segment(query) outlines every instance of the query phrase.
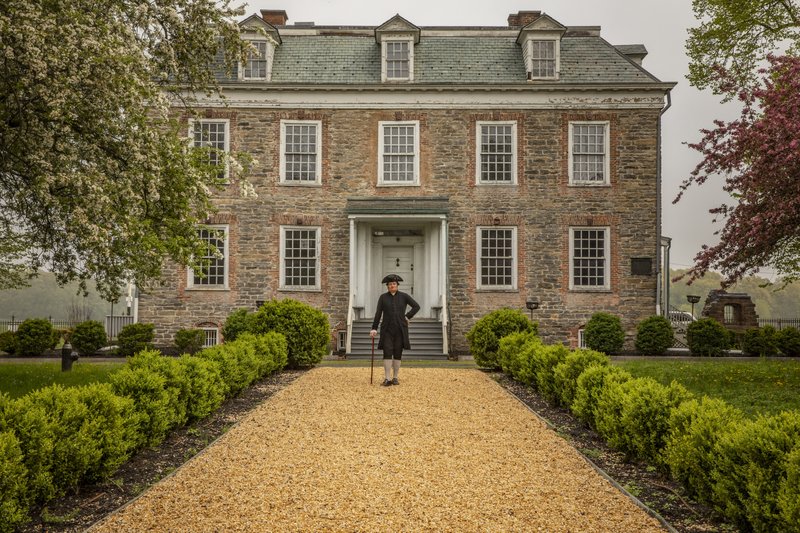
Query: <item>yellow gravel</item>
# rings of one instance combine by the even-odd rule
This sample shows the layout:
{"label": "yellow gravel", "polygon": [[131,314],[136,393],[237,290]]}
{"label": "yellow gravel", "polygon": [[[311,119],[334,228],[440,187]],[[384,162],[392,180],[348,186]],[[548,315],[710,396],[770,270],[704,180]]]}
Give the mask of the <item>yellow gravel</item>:
{"label": "yellow gravel", "polygon": [[664,531],[658,522],[641,510],[590,467],[578,453],[489,377],[478,370],[423,368],[403,368],[400,386],[385,388],[378,386],[383,371],[376,366],[375,383],[370,387],[368,368],[315,368],[272,397],[212,446],[129,505],[94,526],[92,532],[181,531],[519,531],[625,532]]}

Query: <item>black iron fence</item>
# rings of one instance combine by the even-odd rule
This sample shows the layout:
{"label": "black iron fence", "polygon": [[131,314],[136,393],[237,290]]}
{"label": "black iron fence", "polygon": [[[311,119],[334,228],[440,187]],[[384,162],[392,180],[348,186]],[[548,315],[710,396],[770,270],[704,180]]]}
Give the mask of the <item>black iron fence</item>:
{"label": "black iron fence", "polygon": [[[129,315],[105,315],[103,322],[106,333],[110,339],[116,338],[118,334],[124,326],[134,323],[134,317]],[[19,318],[12,316],[10,320],[0,320],[0,332],[5,331],[17,331],[18,327],[25,319]],[[79,322],[64,320],[55,320],[48,316],[47,321],[48,319],[55,329],[65,329],[74,328]]]}

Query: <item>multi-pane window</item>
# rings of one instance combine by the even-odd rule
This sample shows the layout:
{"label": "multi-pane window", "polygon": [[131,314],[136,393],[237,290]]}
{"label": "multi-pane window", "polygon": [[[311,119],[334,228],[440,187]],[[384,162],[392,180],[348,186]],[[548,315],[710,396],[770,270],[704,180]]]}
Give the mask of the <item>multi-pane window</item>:
{"label": "multi-pane window", "polygon": [[531,64],[532,68],[531,75],[532,78],[554,78],[556,75],[556,41],[552,40],[533,40],[531,43]]}
{"label": "multi-pane window", "polygon": [[282,183],[305,184],[310,184],[320,183],[320,170],[321,160],[320,139],[321,121],[282,121],[281,126],[282,143],[281,162],[281,179]]}
{"label": "multi-pane window", "polygon": [[200,147],[208,150],[209,164],[221,167],[217,177],[224,180],[227,176],[227,167],[225,159],[225,153],[228,152],[229,144],[228,128],[229,124],[229,120],[196,120],[191,122],[192,142],[194,147]]}
{"label": "multi-pane window", "polygon": [[609,149],[608,122],[592,122],[590,123],[570,123],[570,183],[576,185],[605,185],[609,183],[608,175],[609,167],[608,153]]}
{"label": "multi-pane window", "polygon": [[297,227],[281,227],[281,288],[302,289],[316,289],[320,288],[319,277],[319,228]]}
{"label": "multi-pane window", "polygon": [[215,346],[219,343],[219,329],[215,327],[204,327],[200,328],[205,332],[205,338],[203,348]]}
{"label": "multi-pane window", "polygon": [[268,76],[268,43],[265,41],[250,41],[249,43],[255,50],[248,51],[247,60],[243,66],[242,79],[266,79]]}
{"label": "multi-pane window", "polygon": [[199,288],[227,288],[227,226],[206,226],[198,229],[199,238],[206,244],[206,251],[201,259],[202,266],[190,271],[190,287]]}
{"label": "multi-pane window", "polygon": [[512,184],[516,182],[516,123],[478,123],[478,149],[479,157],[477,162],[478,166],[478,182],[486,184]]}
{"label": "multi-pane window", "polygon": [[386,79],[397,79],[404,80],[410,78],[410,41],[389,41],[385,43],[386,65]]}
{"label": "multi-pane window", "polygon": [[418,122],[397,123],[393,122],[380,122],[379,161],[379,184],[388,185],[417,185],[419,164],[418,159]]}
{"label": "multi-pane window", "polygon": [[512,289],[516,288],[516,227],[478,227],[478,288],[491,288]]}
{"label": "multi-pane window", "polygon": [[592,227],[588,228],[570,228],[570,289],[609,289],[609,228],[601,228]]}

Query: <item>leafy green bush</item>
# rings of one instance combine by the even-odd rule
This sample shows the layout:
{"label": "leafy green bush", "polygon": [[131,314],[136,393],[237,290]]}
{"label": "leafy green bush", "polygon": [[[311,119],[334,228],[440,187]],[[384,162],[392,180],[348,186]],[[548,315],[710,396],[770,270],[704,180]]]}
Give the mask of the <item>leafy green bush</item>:
{"label": "leafy green bush", "polygon": [[263,335],[255,336],[251,339],[261,362],[260,377],[268,375],[276,371],[282,370],[288,363],[288,344],[284,335],[277,332],[270,332]]}
{"label": "leafy green bush", "polygon": [[713,483],[712,474],[715,464],[717,442],[721,436],[736,427],[744,418],[742,412],[734,408],[722,400],[704,397],[700,400],[692,399],[683,403],[674,410],[669,423],[670,431],[663,453],[663,458],[671,473],[672,477],[684,485],[691,496],[705,503],[711,503],[713,492]]}
{"label": "leafy green bush", "polygon": [[570,408],[573,413],[592,427],[596,427],[595,420],[597,406],[599,398],[604,388],[614,383],[621,383],[632,379],[631,374],[619,367],[603,365],[592,365],[582,372],[577,379],[574,398]]}
{"label": "leafy green bush", "polygon": [[517,354],[516,359],[511,365],[512,375],[514,379],[528,386],[536,387],[537,371],[537,365],[538,361],[535,355],[544,348],[544,345],[538,337],[534,337],[523,345],[521,351]]}
{"label": "leafy green bush", "polygon": [[247,332],[252,332],[251,323],[254,316],[247,308],[240,308],[229,315],[226,320],[222,328],[222,335],[225,342],[236,340],[240,334]]}
{"label": "leafy green bush", "polygon": [[102,323],[98,321],[88,320],[77,325],[72,333],[70,337],[71,345],[80,354],[86,356],[94,353],[106,344],[107,339],[105,329]]}
{"label": "leafy green bush", "polygon": [[602,353],[586,349],[580,349],[572,352],[567,355],[563,362],[558,364],[553,370],[554,387],[560,404],[567,407],[572,406],[577,388],[577,381],[580,375],[589,367],[595,365],[606,366],[610,364],[610,358]]}
{"label": "leafy green bush", "polygon": [[515,332],[505,336],[500,339],[497,354],[497,362],[504,372],[516,378],[522,363],[520,356],[524,349],[527,343],[539,341],[536,333],[532,331],[525,331],[521,332]]}
{"label": "leafy green bush", "polygon": [[692,354],[693,355],[718,357],[716,356],[722,356],[729,346],[729,338],[727,330],[717,321],[712,318],[703,318],[689,324],[687,328],[687,343]]}
{"label": "leafy green bush", "polygon": [[0,350],[9,354],[14,354],[16,351],[16,336],[14,332],[10,331],[3,331],[0,335]]}
{"label": "leafy green bush", "polygon": [[796,445],[792,452],[787,455],[785,460],[786,468],[786,477],[781,483],[778,495],[778,506],[781,511],[782,520],[787,524],[800,524],[800,445]]}
{"label": "leafy green bush", "polygon": [[134,413],[131,417],[140,429],[135,439],[135,448],[159,444],[165,437],[170,428],[170,423],[176,418],[174,413],[170,412],[170,406],[171,400],[170,393],[165,390],[166,380],[163,376],[152,370],[145,368],[133,368],[126,366],[111,375],[110,382],[115,393],[132,399],[134,403]]}
{"label": "leafy green bush", "polygon": [[[800,332],[797,328],[791,327],[781,329],[777,332],[775,338],[778,348],[783,355],[793,357],[800,356]],[[3,349],[0,345],[0,350]]]}
{"label": "leafy green bush", "polygon": [[144,369],[158,374],[164,378],[164,392],[168,401],[166,410],[167,418],[167,428],[179,427],[185,424],[187,419],[187,405],[190,383],[177,359],[163,356],[158,350],[142,350],[128,360],[128,368],[133,370]]}
{"label": "leafy green bush", "polygon": [[282,334],[286,337],[288,348],[288,366],[293,368],[314,366],[321,361],[323,357],[329,353],[330,345],[330,326],[327,316],[320,311],[308,305],[292,299],[272,300],[267,302],[261,306],[251,319],[249,332],[259,335],[274,331]]}
{"label": "leafy green bush", "polygon": [[750,420],[738,424],[734,430],[720,436],[717,446],[716,468],[713,473],[714,481],[714,499],[716,508],[743,530],[750,531],[797,531],[797,522],[785,522],[782,510],[792,514],[792,506],[782,506],[781,488],[787,486],[787,459],[796,457],[790,454],[800,441],[800,412],[784,412],[778,415]]}
{"label": "leafy green bush", "polygon": [[682,386],[674,382],[668,387],[660,384],[651,378],[636,378],[620,383],[610,383],[604,387],[599,396],[595,412],[595,421],[598,432],[608,440],[609,444],[623,452],[629,457],[638,457],[646,459],[656,464],[663,464],[660,453],[669,433],[669,422],[673,410],[684,401],[690,399],[690,393]]}
{"label": "leafy green bush", "polygon": [[608,354],[612,354],[619,353],[624,345],[625,335],[620,318],[609,313],[599,312],[592,315],[584,329],[584,333],[586,345],[590,349]]}
{"label": "leafy green bush", "polygon": [[24,465],[19,441],[12,431],[0,431],[0,533],[11,533],[17,528],[28,521],[27,488],[27,470]]}
{"label": "leafy green bush", "polygon": [[512,333],[523,332],[531,332],[538,335],[538,325],[532,321],[519,310],[503,308],[491,312],[479,319],[467,334],[467,338],[470,345],[470,350],[477,365],[486,368],[499,368],[498,353],[500,339]]}
{"label": "leafy green bush", "polygon": [[194,354],[202,348],[205,342],[205,332],[201,329],[180,329],[176,332],[174,342],[180,353]]}
{"label": "leafy green bush", "polygon": [[53,328],[49,320],[43,319],[27,319],[19,325],[16,334],[16,354],[23,356],[38,356],[45,352],[52,344]]}
{"label": "leafy green bush", "polygon": [[670,322],[665,316],[651,316],[638,324],[635,345],[637,351],[644,355],[660,355],[673,345],[674,338],[674,332]]}
{"label": "leafy green bush", "polygon": [[153,348],[154,330],[154,324],[142,323],[134,323],[124,326],[117,336],[118,354],[126,356],[131,356],[143,350],[149,350]]}
{"label": "leafy green bush", "polygon": [[219,364],[211,360],[185,354],[178,360],[189,383],[186,405],[188,420],[195,420],[203,418],[218,408],[224,401],[227,387],[222,377]]}
{"label": "leafy green bush", "polygon": [[765,326],[762,328],[752,328],[745,331],[742,340],[742,351],[747,355],[764,357],[777,355],[778,351],[778,346],[776,336],[777,331],[771,326]]}
{"label": "leafy green bush", "polygon": [[559,392],[555,380],[555,369],[560,363],[564,362],[570,350],[559,343],[554,345],[542,346],[533,351],[533,364],[535,368],[536,376],[535,386],[541,395],[551,402],[557,402]]}

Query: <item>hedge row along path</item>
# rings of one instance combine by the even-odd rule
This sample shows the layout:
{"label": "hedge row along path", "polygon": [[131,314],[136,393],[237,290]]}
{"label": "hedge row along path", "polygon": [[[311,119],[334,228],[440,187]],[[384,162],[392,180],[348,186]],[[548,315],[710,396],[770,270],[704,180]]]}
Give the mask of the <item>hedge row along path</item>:
{"label": "hedge row along path", "polygon": [[122,509],[93,526],[91,532],[308,530],[327,531],[427,530],[432,531],[520,530],[537,531],[664,531],[661,525],[601,476],[573,448],[483,372],[473,369],[403,368],[400,386],[380,388],[378,379],[370,386],[367,368],[318,368],[306,373],[265,402],[210,447]]}

